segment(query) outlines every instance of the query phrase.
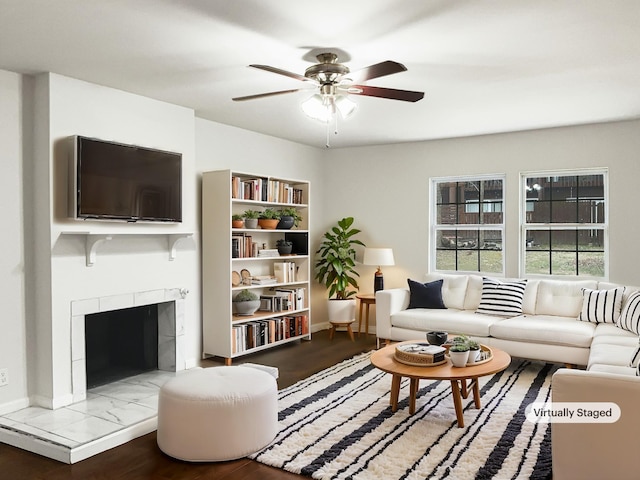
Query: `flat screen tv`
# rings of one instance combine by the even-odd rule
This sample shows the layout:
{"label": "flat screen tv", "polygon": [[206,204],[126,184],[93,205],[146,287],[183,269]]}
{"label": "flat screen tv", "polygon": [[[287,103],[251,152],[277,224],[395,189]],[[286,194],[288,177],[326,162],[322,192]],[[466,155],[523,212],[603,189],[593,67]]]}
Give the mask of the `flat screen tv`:
{"label": "flat screen tv", "polygon": [[74,136],[74,188],[73,217],[80,219],[122,220],[130,222],[143,221],[182,222],[181,164],[183,155],[177,153],[111,142],[80,136]]}

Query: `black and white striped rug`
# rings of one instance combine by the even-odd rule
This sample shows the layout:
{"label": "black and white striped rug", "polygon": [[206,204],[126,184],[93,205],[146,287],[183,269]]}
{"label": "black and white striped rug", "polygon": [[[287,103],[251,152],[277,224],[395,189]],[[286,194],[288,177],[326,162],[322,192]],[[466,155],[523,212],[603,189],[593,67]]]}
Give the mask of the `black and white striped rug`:
{"label": "black and white striped rug", "polygon": [[515,359],[506,371],[480,379],[482,409],[474,409],[472,395],[463,400],[465,427],[458,429],[449,381],[421,380],[414,416],[408,414],[409,381],[403,378],[398,411],[392,414],[389,404],[391,377],[371,366],[368,354],[362,354],[312,376],[279,392],[279,433],[271,445],[250,457],[262,463],[318,479],[348,478],[359,479],[542,479],[551,478],[550,425],[530,423],[525,417],[525,406],[535,401],[549,401],[551,376],[559,366],[545,363]]}

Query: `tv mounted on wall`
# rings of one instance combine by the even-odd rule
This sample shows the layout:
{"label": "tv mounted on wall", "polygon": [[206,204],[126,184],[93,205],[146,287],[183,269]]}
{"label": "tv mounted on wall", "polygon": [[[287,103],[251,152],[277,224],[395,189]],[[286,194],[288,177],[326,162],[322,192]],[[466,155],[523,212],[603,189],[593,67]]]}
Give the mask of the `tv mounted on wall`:
{"label": "tv mounted on wall", "polygon": [[92,219],[121,220],[130,222],[143,221],[182,222],[181,164],[183,155],[177,153],[106,141],[74,135],[74,170],[73,174],[74,192],[73,217],[80,219]]}

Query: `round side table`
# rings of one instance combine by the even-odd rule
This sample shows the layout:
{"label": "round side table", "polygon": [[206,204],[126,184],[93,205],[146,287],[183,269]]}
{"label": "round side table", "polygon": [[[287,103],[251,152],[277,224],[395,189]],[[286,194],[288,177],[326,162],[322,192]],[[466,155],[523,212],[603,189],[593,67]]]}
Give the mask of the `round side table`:
{"label": "round side table", "polygon": [[369,319],[370,305],[376,303],[376,299],[375,294],[357,294],[356,298],[360,300],[359,309],[358,332],[358,337],[359,337],[361,330],[363,311],[363,305],[365,308],[365,331],[368,336],[369,332]]}

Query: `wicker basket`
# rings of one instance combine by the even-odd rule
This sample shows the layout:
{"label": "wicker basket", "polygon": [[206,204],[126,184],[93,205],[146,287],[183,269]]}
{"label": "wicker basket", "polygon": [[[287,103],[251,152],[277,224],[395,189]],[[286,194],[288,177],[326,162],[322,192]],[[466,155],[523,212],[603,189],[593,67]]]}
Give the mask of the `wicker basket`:
{"label": "wicker basket", "polygon": [[[446,363],[448,359],[444,358],[439,361],[434,361],[434,356],[430,354],[420,353],[411,350],[429,347],[435,347],[427,343],[413,342],[402,342],[395,347],[394,358],[401,363],[413,366],[418,366],[431,367],[440,365]],[[444,354],[444,349],[442,351]]]}

